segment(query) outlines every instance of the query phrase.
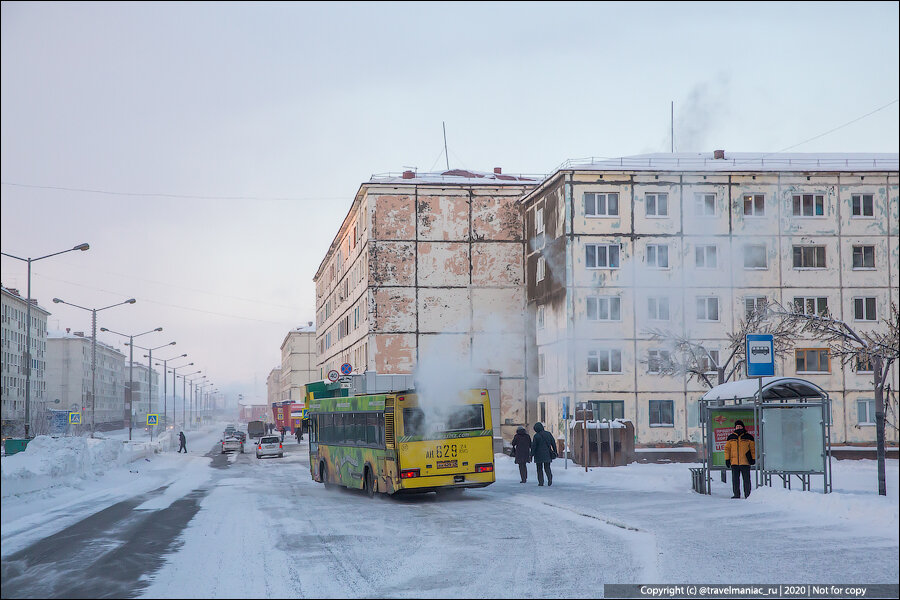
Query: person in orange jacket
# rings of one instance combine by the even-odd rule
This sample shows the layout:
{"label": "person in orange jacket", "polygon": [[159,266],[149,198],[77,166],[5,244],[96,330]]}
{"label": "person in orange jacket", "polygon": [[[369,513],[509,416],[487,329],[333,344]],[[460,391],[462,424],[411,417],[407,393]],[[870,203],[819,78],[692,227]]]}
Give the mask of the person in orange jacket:
{"label": "person in orange jacket", "polygon": [[750,476],[751,466],[755,464],[756,458],[754,437],[746,431],[744,424],[741,420],[736,420],[733,432],[727,438],[724,452],[726,467],[730,468],[732,473],[733,494],[732,499],[740,499],[741,478],[743,480],[744,498],[748,497],[751,492],[751,485]]}

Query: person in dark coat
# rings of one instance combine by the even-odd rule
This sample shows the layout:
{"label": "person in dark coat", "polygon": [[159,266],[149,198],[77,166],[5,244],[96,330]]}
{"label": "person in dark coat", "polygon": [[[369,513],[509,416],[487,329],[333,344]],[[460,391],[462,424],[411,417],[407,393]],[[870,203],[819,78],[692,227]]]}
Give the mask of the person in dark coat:
{"label": "person in dark coat", "polygon": [[733,493],[732,499],[740,499],[741,480],[743,480],[744,498],[750,497],[751,489],[751,480],[750,476],[751,466],[755,464],[756,455],[754,438],[745,428],[743,421],[736,419],[734,431],[727,438],[724,452],[726,467],[731,469],[732,473]]}
{"label": "person in dark coat", "polygon": [[556,443],[551,434],[544,429],[542,423],[538,422],[534,425],[535,434],[532,441],[530,454],[536,464],[538,481],[539,486],[544,486],[544,472],[546,473],[548,486],[552,486],[552,474],[550,466],[550,462],[557,457]]}
{"label": "person in dark coat", "polygon": [[283,425],[280,430],[281,438],[281,444],[282,442],[283,444],[286,431],[285,427]]}
{"label": "person in dark coat", "polygon": [[521,483],[526,483],[527,479],[527,463],[531,462],[531,453],[530,455],[532,440],[524,427],[519,427],[512,441],[512,449],[515,462],[519,468]]}
{"label": "person in dark coat", "polygon": [[179,433],[179,440],[180,446],[178,452],[178,453],[182,453],[182,449],[185,453],[187,453],[186,446],[186,437],[182,430]]}

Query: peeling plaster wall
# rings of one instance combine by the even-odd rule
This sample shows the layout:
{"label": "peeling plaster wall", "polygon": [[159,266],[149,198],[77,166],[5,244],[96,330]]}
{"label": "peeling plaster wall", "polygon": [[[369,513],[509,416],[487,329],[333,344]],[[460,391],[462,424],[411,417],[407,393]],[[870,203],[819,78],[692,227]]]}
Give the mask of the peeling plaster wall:
{"label": "peeling plaster wall", "polygon": [[[898,213],[898,173],[707,173],[599,171],[559,171],[523,202],[526,237],[525,289],[532,331],[528,332],[528,395],[538,411],[529,413],[529,421],[538,420],[541,409],[553,434],[562,437],[561,406],[567,399],[570,413],[576,403],[593,400],[624,401],[625,417],[633,420],[639,444],[699,442],[697,398],[707,389],[701,384],[647,373],[647,352],[661,346],[649,340],[649,327],[679,331],[725,353],[728,333],[744,315],[746,298],[763,296],[789,306],[795,297],[826,297],[831,312],[862,330],[873,325],[853,320],[854,297],[876,297],[879,320],[898,297]],[[874,427],[857,424],[857,398],[873,398],[871,374],[858,374],[832,360],[828,373],[796,373],[794,353],[776,363],[776,373],[806,378],[827,390],[833,399],[834,443],[874,441]],[[620,244],[620,268],[587,268],[586,246],[594,244]],[[588,352],[610,349],[621,352],[621,373],[588,374]],[[620,215],[598,216],[586,214],[584,193],[618,193]],[[825,268],[794,269],[794,246],[824,246],[827,260]],[[617,322],[588,319],[588,301],[599,297],[617,299],[621,310]],[[825,208],[823,216],[801,217],[793,215],[793,194],[822,194]],[[648,415],[650,400],[673,400],[673,424],[651,427]],[[853,269],[853,246],[875,246],[875,269]],[[851,215],[852,194],[873,194],[875,215],[863,217]],[[698,320],[697,297],[718,298],[718,321]],[[669,321],[651,320],[649,300],[661,296],[669,297]],[[647,214],[648,194],[667,193],[668,214]],[[662,268],[648,264],[649,246],[666,245],[668,265]],[[764,195],[764,213],[744,215],[744,195]],[[715,215],[698,215],[697,194],[715,194]],[[756,246],[764,247],[765,264],[745,263],[745,254]],[[698,251],[707,255],[714,246],[715,265],[698,264]],[[535,231],[535,211],[543,211],[545,233]],[[823,347],[817,340],[799,339],[796,348]],[[537,262],[545,262],[545,278],[537,281]],[[897,364],[891,374],[891,389],[897,389]]]}

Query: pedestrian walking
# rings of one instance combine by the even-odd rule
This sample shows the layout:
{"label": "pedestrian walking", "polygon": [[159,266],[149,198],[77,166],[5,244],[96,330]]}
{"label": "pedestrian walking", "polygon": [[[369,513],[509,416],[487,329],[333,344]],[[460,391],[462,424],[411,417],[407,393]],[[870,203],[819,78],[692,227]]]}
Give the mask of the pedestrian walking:
{"label": "pedestrian walking", "polygon": [[527,463],[531,462],[531,450],[532,440],[524,427],[519,427],[512,441],[512,449],[516,464],[518,464],[521,482],[519,483],[526,483],[527,479]]}
{"label": "pedestrian walking", "polygon": [[282,442],[283,444],[286,431],[285,427],[283,425],[280,430],[281,438],[281,444]]}
{"label": "pedestrian walking", "polygon": [[732,476],[733,494],[732,499],[740,499],[741,480],[743,480],[744,498],[750,497],[751,489],[751,483],[750,478],[751,466],[755,464],[755,444],[754,437],[746,431],[744,423],[740,420],[736,420],[734,430],[727,438],[724,452],[726,467],[731,468]]}
{"label": "pedestrian walking", "polygon": [[182,430],[179,433],[179,440],[180,446],[178,452],[178,453],[182,453],[182,449],[185,453],[187,453],[186,446],[186,439],[185,435]]}
{"label": "pedestrian walking", "polygon": [[542,423],[538,422],[533,426],[535,434],[532,440],[530,454],[536,464],[538,481],[539,486],[544,486],[544,473],[546,473],[548,486],[552,486],[552,472],[550,466],[550,462],[557,457],[556,443],[552,435],[544,429]]}
{"label": "pedestrian walking", "polygon": [[302,440],[302,436],[301,429],[299,426],[295,429],[295,436],[298,443]]}

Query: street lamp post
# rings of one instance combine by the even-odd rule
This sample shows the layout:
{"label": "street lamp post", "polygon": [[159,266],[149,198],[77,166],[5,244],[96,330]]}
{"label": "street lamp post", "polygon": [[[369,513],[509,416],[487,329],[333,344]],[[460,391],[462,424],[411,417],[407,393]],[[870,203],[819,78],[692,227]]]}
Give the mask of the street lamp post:
{"label": "street lamp post", "polygon": [[[203,383],[198,386],[199,392],[198,403],[197,407],[198,417],[200,417],[201,410],[205,409],[205,402],[206,388],[209,386],[214,386],[214,383],[208,381]],[[201,421],[202,423],[202,416]]]}
{"label": "street lamp post", "polygon": [[[176,342],[175,341],[165,344],[152,348],[141,347],[130,342],[125,344],[148,351],[149,355],[143,355],[148,358],[148,409],[147,414],[152,413],[152,352],[155,350],[176,344]],[[148,422],[148,427],[150,435],[150,439],[152,442],[152,426],[151,428]],[[165,378],[165,372],[164,374],[164,380]],[[157,421],[157,427],[159,424]]]}
{"label": "street lamp post", "polygon": [[31,264],[33,262],[75,250],[84,251],[88,250],[90,246],[86,243],[82,243],[72,248],[51,254],[36,258],[24,258],[9,254],[4,252],[0,252],[4,256],[16,259],[27,263],[27,288],[26,311],[26,333],[25,366],[26,381],[25,390],[25,438],[29,438],[30,422],[30,379],[32,367],[31,348],[31,306],[32,302],[31,295]]}
{"label": "street lamp post", "polygon": [[196,370],[198,371],[189,374],[181,375],[183,382],[183,414],[182,418],[183,424],[183,428],[187,430],[186,423],[186,414],[187,392],[186,394],[187,377],[190,375],[194,375],[202,372],[202,370]]}
{"label": "street lamp post", "polygon": [[202,376],[191,380],[191,399],[190,418],[193,427],[194,421],[194,401],[195,395],[198,395],[198,389],[199,383],[194,383],[195,381],[199,382],[207,378],[207,374]]}
{"label": "street lamp post", "polygon": [[92,312],[92,349],[91,366],[92,376],[91,399],[91,437],[94,437],[95,427],[95,407],[96,385],[96,354],[97,312],[125,304],[133,304],[137,302],[134,298],[98,309],[94,309],[88,308],[67,302],[58,298],[53,298],[53,303],[60,303]]}
{"label": "street lamp post", "polygon": [[[173,375],[173,423],[177,424],[177,383],[176,379],[178,375],[176,370],[189,367],[194,366],[193,361],[184,365],[177,366],[172,368],[171,371]],[[183,400],[183,407],[184,405],[184,398]]]}
{"label": "street lamp post", "polygon": [[[167,359],[162,359],[164,392],[164,417],[163,422],[166,429],[168,429],[167,414],[167,361],[188,357],[186,353],[179,356]],[[149,355],[145,355],[145,357],[150,357]],[[158,367],[160,363],[156,363]],[[173,387],[173,395],[174,393],[174,385]]]}
{"label": "street lamp post", "polygon": [[[128,397],[125,403],[125,416],[127,416],[129,433],[129,442],[132,438],[133,418],[132,404],[134,395],[133,390],[133,339],[140,336],[155,332],[159,332],[163,330],[162,326],[139,334],[129,335],[104,328],[100,328],[102,332],[107,332],[124,337],[129,338],[129,342],[125,343],[130,347],[129,360],[129,380]],[[149,371],[148,373],[148,381],[152,381]]]}

